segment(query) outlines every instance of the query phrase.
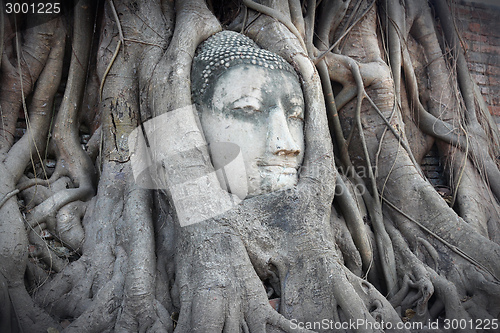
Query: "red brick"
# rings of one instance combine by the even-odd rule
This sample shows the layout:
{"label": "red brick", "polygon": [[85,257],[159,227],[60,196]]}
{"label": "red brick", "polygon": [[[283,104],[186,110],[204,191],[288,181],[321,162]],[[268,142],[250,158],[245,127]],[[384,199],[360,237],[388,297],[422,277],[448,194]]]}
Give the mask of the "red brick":
{"label": "red brick", "polygon": [[466,57],[467,61],[475,63],[480,63],[485,64],[484,59],[485,61],[485,57],[481,53],[472,51],[473,52],[467,52]]}
{"label": "red brick", "polygon": [[500,116],[500,106],[490,106],[490,111],[493,115],[498,116]]}
{"label": "red brick", "polygon": [[[491,35],[489,36],[488,37],[488,42],[486,42],[490,45],[495,45],[500,46],[500,37],[496,37]],[[498,28],[499,30],[500,28],[500,27]],[[499,11],[500,13],[500,10]]]}
{"label": "red brick", "polygon": [[[494,20],[497,18],[497,14],[491,7],[481,6],[483,5],[477,3],[471,4],[472,3],[468,3],[461,7],[460,13],[464,13],[461,15],[466,15],[471,18],[473,19],[484,20]],[[467,11],[468,9],[468,13],[465,13],[464,10]]]}
{"label": "red brick", "polygon": [[476,74],[472,74],[472,79],[477,83],[481,85],[486,85],[490,82],[488,82],[488,77],[484,75]]}
{"label": "red brick", "polygon": [[466,17],[470,17],[471,15],[471,11],[469,7],[467,6],[462,5],[458,5],[454,7],[454,9],[453,13],[461,18],[465,16]]}
{"label": "red brick", "polygon": [[475,22],[471,22],[470,24],[469,22],[469,30],[473,32],[477,32],[477,33],[481,32],[482,28],[481,30],[481,26],[480,24]]}
{"label": "red brick", "polygon": [[500,67],[498,66],[486,65],[486,69],[485,74],[487,75],[500,76]]}
{"label": "red brick", "polygon": [[469,43],[470,50],[474,52],[482,52],[481,48],[483,47],[481,46],[488,45],[482,42],[473,41]]}
{"label": "red brick", "polygon": [[500,56],[500,44],[499,46],[495,45],[492,45],[484,43],[473,42],[472,45],[471,50],[476,52],[487,53],[496,54]]}
{"label": "red brick", "polygon": [[484,63],[488,65],[495,66],[500,66],[500,55],[498,54],[486,54],[488,53],[484,54],[485,58]]}
{"label": "red brick", "polygon": [[500,37],[500,25],[497,23],[490,22],[486,24],[486,23],[481,24],[481,28],[480,33],[482,35],[486,35],[492,37]]}
{"label": "red brick", "polygon": [[487,43],[489,42],[489,40],[488,36],[482,35],[479,34],[466,31],[462,35],[462,41],[463,39],[466,43],[470,43],[472,41],[477,41]]}
{"label": "red brick", "polygon": [[488,76],[489,84],[492,89],[492,90],[499,91],[500,91],[500,77],[496,76]]}
{"label": "red brick", "polygon": [[467,61],[475,63],[481,63],[486,65],[499,66],[500,66],[500,57],[498,54],[494,54],[477,52],[471,51],[473,52],[467,52],[466,57]]}
{"label": "red brick", "polygon": [[473,80],[478,83],[481,93],[484,97],[490,108],[491,113],[500,118],[500,8],[474,3],[469,0],[460,0],[452,6],[452,12],[457,19],[456,25],[463,42],[470,72]]}
{"label": "red brick", "polygon": [[496,94],[490,94],[490,104],[496,106],[500,106],[500,97]]}
{"label": "red brick", "polygon": [[485,8],[481,8],[478,4],[471,4],[470,3],[460,6],[456,6],[456,12],[455,10],[456,15],[460,18],[466,18],[470,20],[474,19],[489,20],[494,20],[496,17],[496,13],[490,9]]}
{"label": "red brick", "polygon": [[472,72],[480,73],[483,74],[487,72],[487,67],[485,64],[477,63],[469,63],[469,68],[471,71]]}

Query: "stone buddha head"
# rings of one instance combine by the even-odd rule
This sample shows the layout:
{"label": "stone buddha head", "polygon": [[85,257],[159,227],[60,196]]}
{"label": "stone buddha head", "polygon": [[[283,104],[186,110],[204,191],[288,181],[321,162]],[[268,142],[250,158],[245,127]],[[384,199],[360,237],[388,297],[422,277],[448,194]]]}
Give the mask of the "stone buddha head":
{"label": "stone buddha head", "polygon": [[211,150],[211,157],[214,165],[219,164],[215,159],[224,156],[225,152],[216,150],[223,146],[214,143],[228,142],[237,145],[240,149],[244,162],[248,197],[294,187],[298,180],[298,170],[303,160],[304,148],[304,99],[298,76],[292,66],[279,56],[266,50],[259,48],[249,37],[228,30],[214,35],[201,44],[193,61],[192,76],[192,85],[193,99],[197,108],[205,138]]}

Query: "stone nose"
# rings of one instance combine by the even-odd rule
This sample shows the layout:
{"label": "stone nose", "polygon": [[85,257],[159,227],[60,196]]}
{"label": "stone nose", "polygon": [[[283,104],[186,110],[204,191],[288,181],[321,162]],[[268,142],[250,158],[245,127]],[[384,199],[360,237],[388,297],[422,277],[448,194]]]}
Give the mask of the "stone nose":
{"label": "stone nose", "polygon": [[277,106],[270,110],[268,132],[267,136],[268,138],[268,149],[272,154],[282,156],[296,156],[300,154],[300,148],[293,138],[289,128],[286,116],[284,111],[281,107]]}

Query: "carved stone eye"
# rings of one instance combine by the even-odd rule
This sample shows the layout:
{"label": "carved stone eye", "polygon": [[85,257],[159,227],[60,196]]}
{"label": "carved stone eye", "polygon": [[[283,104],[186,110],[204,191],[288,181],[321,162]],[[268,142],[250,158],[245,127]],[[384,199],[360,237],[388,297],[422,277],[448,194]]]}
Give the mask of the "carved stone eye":
{"label": "carved stone eye", "polygon": [[232,110],[236,112],[239,112],[247,114],[251,114],[259,112],[263,112],[259,109],[261,108],[255,108],[257,107],[250,105],[246,105],[248,106],[234,107]]}

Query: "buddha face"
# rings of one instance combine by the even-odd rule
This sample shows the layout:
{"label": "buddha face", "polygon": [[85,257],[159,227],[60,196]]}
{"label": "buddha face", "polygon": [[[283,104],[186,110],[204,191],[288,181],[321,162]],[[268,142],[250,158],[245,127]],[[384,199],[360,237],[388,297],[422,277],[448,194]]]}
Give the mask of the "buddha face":
{"label": "buddha face", "polygon": [[[304,102],[301,87],[296,77],[287,71],[270,69],[253,65],[240,64],[230,68],[215,82],[211,104],[201,111],[201,123],[208,144],[219,142],[229,142],[239,145],[244,162],[247,180],[247,184],[240,184],[247,189],[248,197],[292,187],[298,183],[298,169],[303,160],[304,146],[303,128],[304,122]],[[212,151],[212,159],[216,156],[224,156],[223,152]],[[213,145],[213,149],[217,149],[218,145]]]}

